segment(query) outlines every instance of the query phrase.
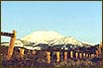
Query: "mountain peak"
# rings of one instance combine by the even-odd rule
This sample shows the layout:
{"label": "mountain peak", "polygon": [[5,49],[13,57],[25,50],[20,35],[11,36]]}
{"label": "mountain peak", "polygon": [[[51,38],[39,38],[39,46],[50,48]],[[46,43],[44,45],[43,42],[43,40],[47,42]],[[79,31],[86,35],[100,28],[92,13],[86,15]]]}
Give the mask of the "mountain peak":
{"label": "mountain peak", "polygon": [[36,31],[20,39],[22,40],[26,40],[32,42],[37,42],[37,41],[41,42],[45,40],[46,41],[48,41],[61,38],[63,37],[65,37],[57,32],[53,31]]}

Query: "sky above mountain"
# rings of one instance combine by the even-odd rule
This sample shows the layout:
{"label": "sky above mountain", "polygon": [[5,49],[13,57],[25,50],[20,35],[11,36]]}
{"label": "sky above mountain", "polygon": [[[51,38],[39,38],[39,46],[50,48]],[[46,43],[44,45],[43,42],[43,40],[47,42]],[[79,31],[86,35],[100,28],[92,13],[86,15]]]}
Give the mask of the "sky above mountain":
{"label": "sky above mountain", "polygon": [[[84,2],[79,1],[77,2],[72,1],[66,2],[62,2],[64,1],[58,2],[41,2],[37,1],[31,2],[16,2],[12,1],[10,2],[6,2],[2,1],[1,4],[1,31],[10,32],[14,29],[17,31],[17,38],[20,38],[25,36],[35,31],[46,30],[59,32],[61,34],[65,36],[71,36],[81,41],[84,41],[92,43],[100,43],[100,42],[102,39],[102,2],[100,1],[96,1],[88,2],[90,1]],[[11,38],[2,37],[1,40],[2,41],[8,40]]]}

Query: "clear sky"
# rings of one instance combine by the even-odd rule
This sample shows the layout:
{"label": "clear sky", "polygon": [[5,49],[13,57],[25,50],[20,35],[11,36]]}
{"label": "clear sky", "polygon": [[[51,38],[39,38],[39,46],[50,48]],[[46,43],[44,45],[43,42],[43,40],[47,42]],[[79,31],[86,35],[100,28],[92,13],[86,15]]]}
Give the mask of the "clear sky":
{"label": "clear sky", "polygon": [[[59,2],[53,1],[49,2],[43,1],[45,2],[40,1],[42,2],[37,1],[39,2],[34,1],[32,2],[26,1],[28,2],[15,2],[9,1],[3,2],[2,0],[1,5],[1,31],[8,32],[12,32],[12,31],[14,28],[17,32],[17,38],[20,38],[25,36],[35,31],[43,30],[47,30],[54,31],[58,32],[66,36],[71,36],[77,39],[78,40],[93,43],[100,43],[100,42],[102,39],[102,2],[100,1],[96,2],[98,1],[90,2],[92,1],[85,2],[87,1],[80,2],[82,1],[75,2],[77,1],[63,1]],[[9,40],[11,38],[1,37],[1,41]]]}

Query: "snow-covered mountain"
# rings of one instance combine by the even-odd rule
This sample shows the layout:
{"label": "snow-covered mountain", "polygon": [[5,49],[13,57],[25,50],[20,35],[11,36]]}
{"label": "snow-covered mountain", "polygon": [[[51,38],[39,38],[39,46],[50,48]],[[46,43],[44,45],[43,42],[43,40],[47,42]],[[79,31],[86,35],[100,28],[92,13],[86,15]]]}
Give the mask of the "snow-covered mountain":
{"label": "snow-covered mountain", "polygon": [[36,43],[35,42],[43,43],[47,43],[47,41],[50,41],[55,39],[59,39],[63,37],[64,37],[64,36],[56,32],[52,31],[36,31],[32,33],[31,34],[26,36],[20,39],[23,40],[32,42]]}
{"label": "snow-covered mountain", "polygon": [[26,41],[33,43],[35,43],[34,46],[40,44],[47,44],[51,46],[54,45],[65,44],[63,45],[69,44],[81,46],[83,46],[84,43],[77,40],[70,36],[67,37],[62,35],[61,34],[54,31],[36,31],[22,38],[21,39],[21,40]]}
{"label": "snow-covered mountain", "polygon": [[81,47],[86,46],[90,46],[90,45],[79,41],[70,36],[67,37],[60,34],[60,33],[53,31],[36,31],[18,40],[16,40],[15,45],[16,46],[25,47],[23,48],[31,49],[35,50],[34,49],[40,50],[43,49],[46,49],[50,47],[61,48],[67,46],[67,47],[71,45],[67,45],[70,44],[74,46],[80,46]]}

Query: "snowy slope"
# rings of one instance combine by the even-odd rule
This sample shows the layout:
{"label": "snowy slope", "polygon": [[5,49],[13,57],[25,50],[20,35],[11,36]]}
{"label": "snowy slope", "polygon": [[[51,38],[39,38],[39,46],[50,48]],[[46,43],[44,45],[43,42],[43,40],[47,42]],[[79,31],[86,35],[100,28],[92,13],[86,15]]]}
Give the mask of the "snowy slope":
{"label": "snowy slope", "polygon": [[64,38],[64,36],[56,32],[52,31],[37,31],[33,32],[33,33],[22,38],[20,39],[23,40],[36,43],[43,43],[48,44],[49,41],[62,38],[63,36]]}
{"label": "snowy slope", "polygon": [[75,39],[71,37],[64,37],[60,39],[54,44],[58,44],[61,43],[65,45],[67,44],[78,45],[82,46],[81,42],[80,42]]}
{"label": "snowy slope", "polygon": [[[23,47],[24,43],[23,45],[22,41],[17,39],[14,43],[14,46],[17,47]],[[10,43],[8,42],[3,42],[2,41],[1,46],[9,46]]]}
{"label": "snowy slope", "polygon": [[41,43],[41,44],[44,43],[42,44],[47,44],[51,46],[53,45],[66,44],[64,45],[69,44],[77,45],[82,46],[83,46],[82,43],[71,37],[66,37],[56,32],[52,31],[35,31],[37,32],[33,32],[33,33],[22,38],[20,39],[23,40],[35,43],[35,45],[37,45]]}

